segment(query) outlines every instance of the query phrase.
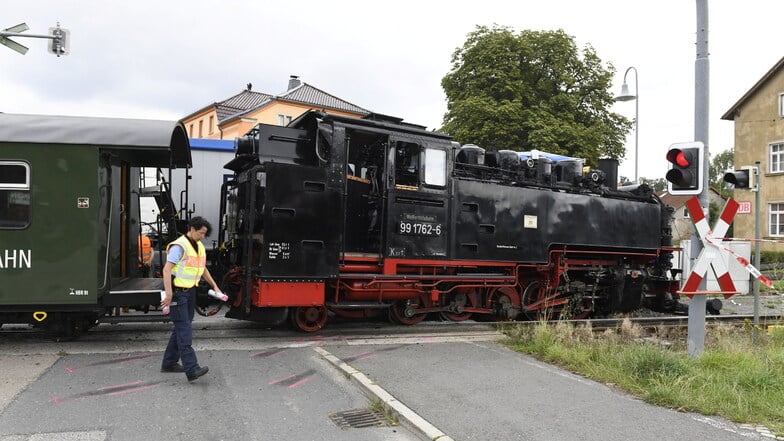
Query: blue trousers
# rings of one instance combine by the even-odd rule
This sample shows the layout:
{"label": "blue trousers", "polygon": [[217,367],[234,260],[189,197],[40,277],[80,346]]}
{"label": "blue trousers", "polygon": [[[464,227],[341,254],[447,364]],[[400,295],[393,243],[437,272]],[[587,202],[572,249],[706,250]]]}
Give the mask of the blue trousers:
{"label": "blue trousers", "polygon": [[196,287],[188,289],[173,288],[173,297],[169,315],[174,327],[163,356],[162,367],[164,368],[172,366],[182,359],[182,364],[186,373],[190,375],[199,367],[195,352],[192,347],[192,323],[195,311],[196,291]]}

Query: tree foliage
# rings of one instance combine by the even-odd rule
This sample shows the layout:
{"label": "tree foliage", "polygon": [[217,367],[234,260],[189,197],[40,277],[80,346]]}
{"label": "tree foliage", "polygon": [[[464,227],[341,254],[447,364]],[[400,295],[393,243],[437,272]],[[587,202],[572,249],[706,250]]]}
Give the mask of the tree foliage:
{"label": "tree foliage", "polygon": [[722,196],[726,198],[729,196],[729,192],[726,188],[723,178],[726,171],[733,168],[734,157],[734,153],[732,149],[722,152],[712,157],[709,166],[709,180],[710,186],[720,192]]}
{"label": "tree foliage", "polygon": [[648,185],[656,192],[663,191],[667,189],[667,182],[665,178],[650,179],[643,177],[639,177],[640,182]]}
{"label": "tree foliage", "polygon": [[480,26],[468,36],[463,46],[455,51],[452,57],[452,70],[441,80],[447,99],[447,109],[442,130],[452,135],[459,143],[475,143],[487,149],[536,150],[584,158],[595,167],[601,157],[620,159],[625,155],[624,141],[632,122],[608,109],[614,102],[609,90],[615,69],[610,63],[605,67],[590,45],[580,50],[572,37],[561,31],[536,31],[526,30],[516,33],[506,27],[495,26],[491,28]]}

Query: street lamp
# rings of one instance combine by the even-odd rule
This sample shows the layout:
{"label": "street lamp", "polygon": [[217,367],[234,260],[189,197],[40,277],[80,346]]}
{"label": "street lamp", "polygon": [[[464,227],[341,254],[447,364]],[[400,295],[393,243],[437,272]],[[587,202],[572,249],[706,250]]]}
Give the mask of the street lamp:
{"label": "street lamp", "polygon": [[[638,183],[638,166],[639,158],[638,153],[639,139],[638,132],[639,100],[638,77],[638,73],[636,68],[632,66],[627,69],[624,75],[621,93],[615,97],[615,101],[626,101],[635,100],[635,134],[634,183]],[[635,94],[630,93],[626,78],[630,70],[634,70],[635,75]]]}

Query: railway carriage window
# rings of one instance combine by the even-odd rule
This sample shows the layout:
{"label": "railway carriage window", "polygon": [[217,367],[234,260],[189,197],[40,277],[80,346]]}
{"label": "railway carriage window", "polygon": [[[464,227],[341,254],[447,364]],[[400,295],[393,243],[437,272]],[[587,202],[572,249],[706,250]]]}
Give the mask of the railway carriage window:
{"label": "railway carriage window", "polygon": [[417,144],[400,141],[396,142],[395,167],[395,184],[407,186],[419,186],[419,180],[420,146]]}
{"label": "railway carriage window", "polygon": [[0,161],[0,228],[25,228],[30,224],[31,212],[30,169],[29,164],[19,161]]}
{"label": "railway carriage window", "polygon": [[425,150],[424,160],[425,182],[426,185],[438,186],[442,187],[446,185],[446,150],[428,149]]}

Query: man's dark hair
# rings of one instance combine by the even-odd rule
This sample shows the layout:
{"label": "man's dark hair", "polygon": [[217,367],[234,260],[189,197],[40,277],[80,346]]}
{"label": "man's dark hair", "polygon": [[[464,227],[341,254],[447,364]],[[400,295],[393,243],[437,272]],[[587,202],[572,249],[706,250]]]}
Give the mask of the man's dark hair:
{"label": "man's dark hair", "polygon": [[198,231],[206,226],[207,229],[206,237],[210,235],[212,228],[210,223],[204,218],[200,216],[196,216],[191,219],[188,224],[188,229],[192,228]]}

